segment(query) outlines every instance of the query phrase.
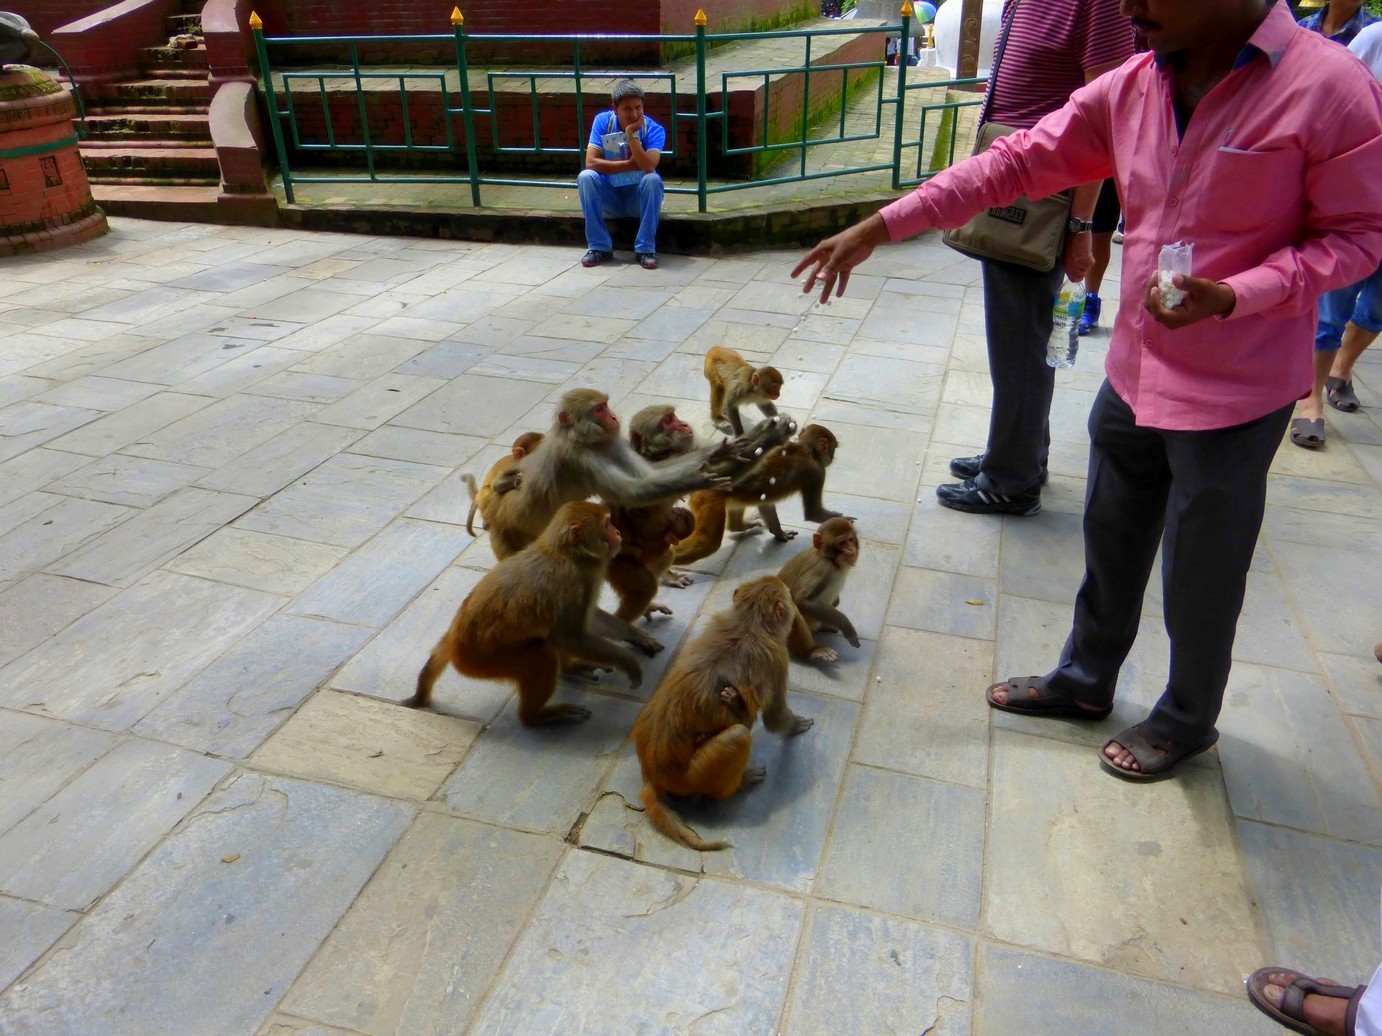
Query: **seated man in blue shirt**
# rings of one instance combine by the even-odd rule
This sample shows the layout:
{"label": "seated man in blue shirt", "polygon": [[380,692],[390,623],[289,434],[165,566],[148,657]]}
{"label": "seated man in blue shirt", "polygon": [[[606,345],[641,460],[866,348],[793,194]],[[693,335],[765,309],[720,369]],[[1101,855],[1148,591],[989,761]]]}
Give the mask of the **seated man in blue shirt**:
{"label": "seated man in blue shirt", "polygon": [[1377,17],[1364,9],[1364,0],[1327,0],[1326,5],[1314,13],[1299,19],[1299,24],[1303,27],[1320,33],[1335,42],[1348,46],[1363,28],[1377,21]]}
{"label": "seated man in blue shirt", "polygon": [[605,224],[605,216],[637,216],[640,221],[635,243],[636,258],[644,269],[657,269],[656,236],[664,190],[662,180],[656,171],[667,136],[664,128],[643,112],[643,90],[631,80],[623,79],[613,85],[611,109],[596,115],[586,153],[586,168],[578,175],[578,191],[585,220],[588,249],[581,261],[584,267],[594,267],[613,258],[613,242]]}

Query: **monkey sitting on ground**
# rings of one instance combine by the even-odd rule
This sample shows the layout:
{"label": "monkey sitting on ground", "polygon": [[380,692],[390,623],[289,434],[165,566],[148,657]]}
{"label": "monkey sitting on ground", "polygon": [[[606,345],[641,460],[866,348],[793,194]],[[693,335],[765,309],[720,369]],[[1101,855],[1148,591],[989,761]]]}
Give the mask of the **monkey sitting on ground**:
{"label": "monkey sitting on ground", "polygon": [[743,435],[743,427],[738,408],[742,405],[755,404],[765,416],[772,417],[778,413],[772,401],[778,400],[783,383],[783,376],[774,366],[754,368],[736,351],[719,345],[711,347],[706,356],[704,371],[710,385],[710,417],[722,431],[731,431],[736,435]]}
{"label": "monkey sitting on ground", "polygon": [[641,683],[642,667],[633,654],[592,627],[597,597],[610,559],[620,551],[620,536],[610,521],[607,509],[595,503],[573,502],[562,506],[537,540],[484,575],[459,608],[449,629],[437,644],[418,675],[416,695],[403,703],[418,709],[431,705],[434,684],[449,663],[465,676],[516,682],[519,696],[518,717],[526,726],[579,721],[589,718],[590,710],[574,704],[548,705],[564,662],[572,658],[625,671],[633,688]]}
{"label": "monkey sitting on ground", "polygon": [[511,448],[511,456],[502,458],[493,464],[486,475],[482,484],[477,488],[474,476],[463,473],[462,478],[468,488],[471,499],[471,505],[466,522],[466,531],[474,537],[473,521],[477,508],[483,512],[485,503],[491,495],[501,495],[514,489],[519,485],[521,478],[515,465],[539,446],[545,437],[541,432],[526,432],[515,439]]}
{"label": "monkey sitting on ground", "polygon": [[763,768],[747,768],[752,744],[751,729],[761,711],[767,729],[794,737],[810,728],[814,721],[791,712],[786,700],[789,659],[786,641],[796,613],[788,588],[775,576],[765,576],[737,587],[730,610],[713,615],[704,631],[687,646],[638,716],[632,731],[644,781],[641,798],[650,821],[668,836],[689,848],[705,851],[727,848],[732,843],[707,841],[699,837],[661,798],[663,794],[727,799],[742,786],[763,780]]}
{"label": "monkey sitting on ground", "polygon": [[855,649],[860,646],[859,638],[851,622],[838,608],[840,592],[848,575],[858,560],[859,544],[852,520],[837,516],[821,524],[814,534],[812,547],[787,562],[778,574],[789,589],[798,613],[788,640],[789,651],[796,658],[834,663],[840,657],[833,649],[814,645],[813,631],[839,632]]}
{"label": "monkey sitting on ground", "polygon": [[689,504],[696,517],[695,532],[674,549],[674,564],[690,564],[718,551],[726,530],[738,532],[758,527],[759,521],[746,523],[742,515],[747,506],[756,505],[763,523],[777,540],[785,542],[795,537],[796,532],[782,529],[774,504],[795,493],[801,493],[804,515],[807,521],[819,523],[843,514],[823,507],[822,499],[826,469],[832,464],[837,445],[836,436],[821,424],[810,424],[801,429],[797,439],[767,451],[760,463],[735,479],[728,491],[710,490],[692,493]]}

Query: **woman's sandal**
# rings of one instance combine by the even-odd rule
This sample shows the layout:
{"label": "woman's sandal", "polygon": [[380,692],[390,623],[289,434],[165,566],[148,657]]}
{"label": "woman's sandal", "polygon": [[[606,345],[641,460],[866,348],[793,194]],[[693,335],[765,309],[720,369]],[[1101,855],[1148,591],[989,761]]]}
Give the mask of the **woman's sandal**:
{"label": "woman's sandal", "polygon": [[1326,399],[1332,407],[1339,411],[1351,413],[1357,411],[1361,405],[1352,385],[1352,381],[1330,376],[1326,378],[1325,387]]}
{"label": "woman's sandal", "polygon": [[1290,424],[1290,439],[1292,443],[1298,446],[1310,449],[1317,449],[1325,444],[1326,438],[1325,425],[1322,418],[1311,419],[1305,418],[1294,418]]}
{"label": "woman's sandal", "polygon": [[[1279,1025],[1306,1036],[1324,1036],[1323,1031],[1306,1022],[1303,1005],[1306,995],[1315,995],[1348,1000],[1344,1031],[1353,1034],[1359,1002],[1367,986],[1348,987],[1334,985],[1286,968],[1278,967],[1266,967],[1257,970],[1245,979],[1248,999],[1261,1011]],[[1279,1008],[1266,998],[1265,990],[1268,985],[1278,985],[1284,989]]]}
{"label": "woman's sandal", "polygon": [[[1145,782],[1163,779],[1170,776],[1178,764],[1213,747],[1219,739],[1219,732],[1213,729],[1201,743],[1187,746],[1144,730],[1144,724],[1137,724],[1112,738],[1100,749],[1099,760],[1105,770],[1123,779],[1136,782]],[[1138,771],[1117,766],[1106,754],[1107,747],[1115,743],[1131,753],[1139,767]]]}
{"label": "woman's sandal", "polygon": [[[1013,713],[1095,721],[1106,718],[1112,712],[1112,706],[1094,710],[1084,708],[1070,695],[1057,691],[1050,690],[1044,677],[1032,676],[1021,678],[1014,678],[988,686],[985,695],[990,708]],[[997,702],[992,695],[998,690],[1007,690],[1008,698],[1006,703]],[[1032,689],[1039,692],[1035,698],[1031,694]]]}

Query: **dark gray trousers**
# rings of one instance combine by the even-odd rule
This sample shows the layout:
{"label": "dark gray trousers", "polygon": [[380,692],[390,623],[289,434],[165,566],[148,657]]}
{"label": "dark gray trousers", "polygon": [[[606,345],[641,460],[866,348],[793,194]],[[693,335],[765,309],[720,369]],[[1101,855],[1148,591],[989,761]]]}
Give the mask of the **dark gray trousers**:
{"label": "dark gray trousers", "polygon": [[1053,306],[1064,274],[1059,264],[1051,273],[1040,273],[1010,263],[983,261],[987,348],[993,396],[988,442],[977,481],[981,488],[1011,496],[1037,487],[1041,472],[1046,467],[1049,445],[1049,414],[1054,386],[1054,371],[1045,361],[1047,343],[1053,327]]}
{"label": "dark gray trousers", "polygon": [[1101,706],[1112,702],[1120,668],[1136,638],[1145,587],[1159,542],[1162,546],[1164,617],[1171,644],[1170,676],[1166,689],[1148,719],[1154,734],[1182,743],[1199,742],[1213,728],[1221,708],[1245,585],[1264,511],[1267,472],[1293,410],[1292,404],[1242,425],[1207,431],[1168,431],[1136,426],[1133,412],[1105,380],[1092,407],[1089,422],[1091,442],[1084,522],[1086,573],[1076,599],[1072,631],[1048,683],[1084,702]]}

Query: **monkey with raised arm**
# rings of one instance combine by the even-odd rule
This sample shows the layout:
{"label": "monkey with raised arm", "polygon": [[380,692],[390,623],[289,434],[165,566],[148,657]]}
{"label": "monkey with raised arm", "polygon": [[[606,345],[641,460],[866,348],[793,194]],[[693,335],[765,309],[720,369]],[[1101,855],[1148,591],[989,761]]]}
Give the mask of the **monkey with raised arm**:
{"label": "monkey with raised arm", "polygon": [[628,649],[612,640],[593,621],[598,593],[610,559],[618,552],[621,540],[604,507],[589,502],[571,502],[560,507],[540,537],[525,549],[505,559],[485,575],[461,604],[447,633],[438,642],[418,675],[416,694],[403,704],[417,708],[430,706],[435,683],[450,663],[461,673],[475,678],[505,680],[518,684],[518,718],[528,726],[588,719],[590,710],[573,704],[548,705],[564,663],[572,658],[625,671],[634,688],[642,679],[641,665]]}
{"label": "monkey with raised arm", "polygon": [[860,647],[860,640],[851,622],[838,608],[841,589],[859,557],[859,542],[851,519],[837,516],[822,523],[814,534],[812,547],[788,561],[778,574],[789,589],[798,613],[788,640],[789,652],[799,659],[833,662],[840,656],[833,649],[815,645],[813,635],[814,631],[838,632],[855,648]]}
{"label": "monkey with raised arm", "polygon": [[766,771],[748,766],[752,743],[751,728],[761,712],[767,729],[794,737],[810,728],[813,720],[793,713],[786,702],[789,654],[785,643],[796,614],[788,589],[776,576],[765,576],[737,587],[730,610],[713,615],[705,629],[682,652],[636,720],[633,735],[644,781],[641,798],[650,821],[668,836],[690,848],[705,851],[730,847],[728,842],[702,840],[661,798],[665,794],[726,799],[742,787],[762,780]]}
{"label": "monkey with raised arm", "polygon": [[708,351],[704,366],[705,375],[710,385],[710,413],[712,421],[723,431],[731,431],[736,435],[742,435],[744,431],[739,411],[741,405],[755,404],[766,417],[776,416],[777,412],[773,402],[779,398],[784,378],[774,366],[754,368],[735,350],[716,345]]}
{"label": "monkey with raised arm", "polygon": [[528,432],[520,435],[513,442],[510,456],[501,458],[492,465],[478,489],[473,475],[463,473],[462,478],[468,488],[471,504],[466,523],[466,531],[474,537],[473,519],[477,509],[483,511],[485,503],[491,495],[501,495],[516,488],[521,480],[516,464],[540,445],[544,438],[542,433]]}

